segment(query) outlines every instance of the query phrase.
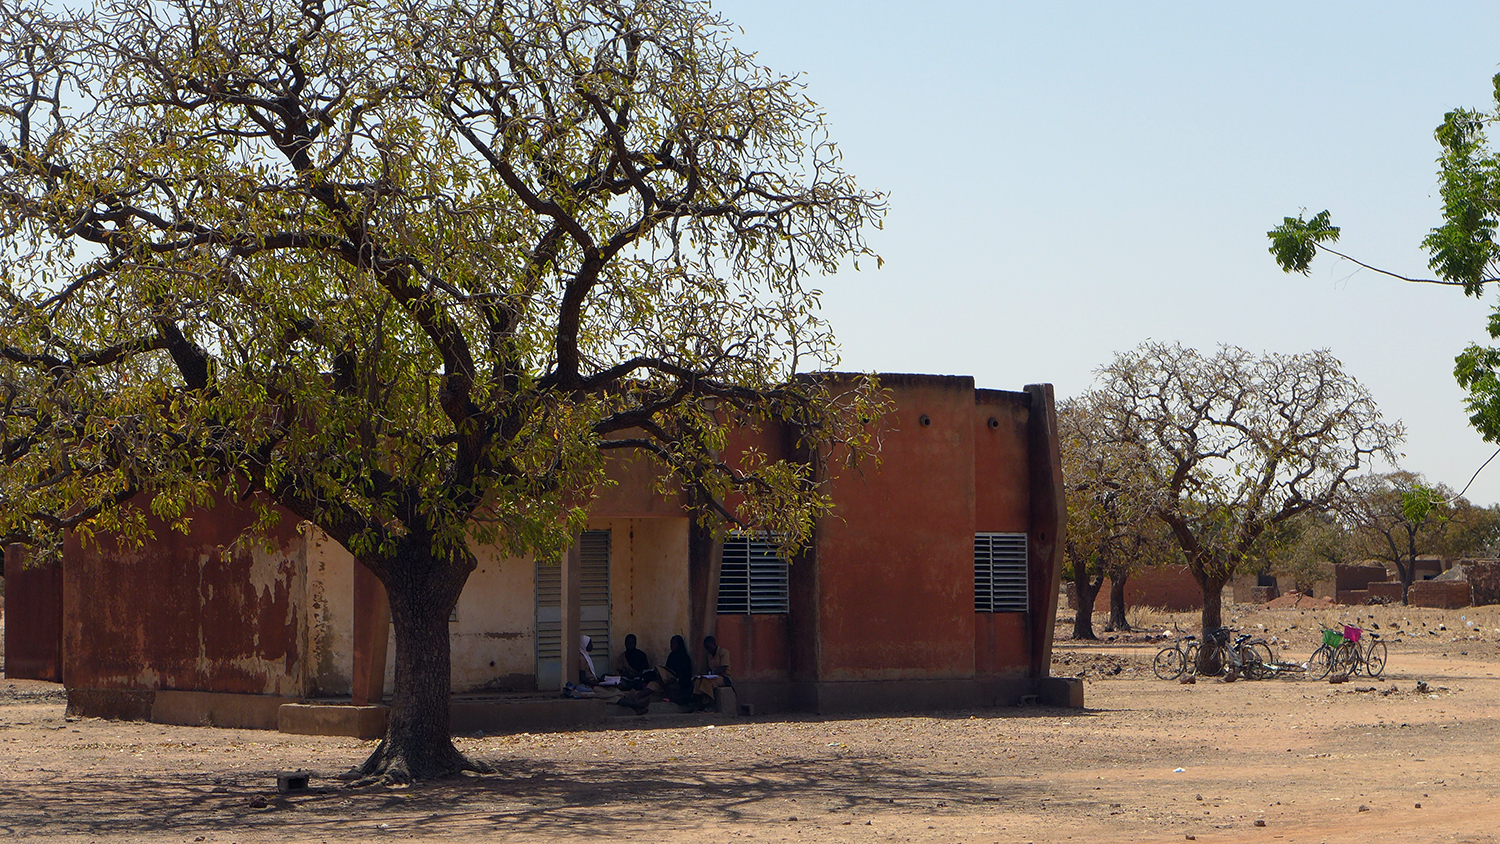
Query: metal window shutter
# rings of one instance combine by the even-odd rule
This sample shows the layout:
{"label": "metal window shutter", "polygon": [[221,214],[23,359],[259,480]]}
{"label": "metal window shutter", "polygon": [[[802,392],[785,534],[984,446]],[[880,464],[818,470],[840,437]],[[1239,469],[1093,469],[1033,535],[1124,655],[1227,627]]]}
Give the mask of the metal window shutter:
{"label": "metal window shutter", "polygon": [[[596,668],[600,667],[598,660],[602,655],[608,662],[610,651],[609,608],[609,563],[610,531],[584,531],[581,536],[580,547],[581,570],[580,607],[580,633],[592,637],[594,645],[593,653]],[[537,563],[536,568],[536,603],[538,610],[536,651],[538,660],[561,660],[561,632],[559,619],[561,592],[561,565]]]}
{"label": "metal window shutter", "polygon": [[975,594],[975,610],[982,612],[1026,612],[1029,608],[1028,557],[1027,535],[1023,533],[981,533],[974,536]]}
{"label": "metal window shutter", "polygon": [[722,614],[769,613],[787,613],[789,608],[789,572],[787,560],[778,557],[779,539],[773,535],[732,531],[723,541],[717,611]]}
{"label": "metal window shutter", "polygon": [[750,611],[749,585],[749,542],[745,536],[731,534],[723,541],[717,609],[718,614],[743,614]]}

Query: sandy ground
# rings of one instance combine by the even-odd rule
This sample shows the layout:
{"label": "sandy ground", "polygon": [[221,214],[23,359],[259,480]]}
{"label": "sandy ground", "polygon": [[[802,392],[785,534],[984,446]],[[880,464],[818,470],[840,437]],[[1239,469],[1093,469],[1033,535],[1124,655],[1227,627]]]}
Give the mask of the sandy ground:
{"label": "sandy ground", "polygon": [[[1156,647],[1138,633],[1102,643],[1059,642],[1054,673],[1086,677],[1086,710],[1023,708],[847,720],[804,717],[715,720],[706,717],[619,719],[612,730],[457,739],[463,751],[496,765],[498,774],[407,788],[348,789],[328,778],[359,761],[372,745],[349,739],[293,737],[274,733],[66,719],[59,686],[0,680],[0,836],[53,841],[263,842],[434,839],[534,840],[1039,842],[1162,841],[1242,842],[1500,841],[1500,607],[1450,612],[1380,607],[1357,610],[1366,625],[1380,624],[1392,652],[1386,677],[1339,684],[1292,680],[1179,683],[1156,680],[1147,667]],[[1354,620],[1355,612],[1254,611],[1241,607],[1231,614],[1239,626],[1283,639],[1287,658],[1305,658],[1317,636],[1317,621]],[[313,790],[285,799],[273,791],[278,769],[313,770]],[[1190,616],[1156,616],[1155,622],[1191,627]]]}

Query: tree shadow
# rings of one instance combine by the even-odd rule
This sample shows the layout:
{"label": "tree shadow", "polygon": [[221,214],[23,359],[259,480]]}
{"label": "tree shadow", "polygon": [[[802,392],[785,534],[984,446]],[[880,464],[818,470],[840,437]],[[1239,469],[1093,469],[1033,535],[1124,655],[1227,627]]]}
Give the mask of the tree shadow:
{"label": "tree shadow", "polygon": [[[289,795],[268,794],[276,771],[146,778],[122,775],[61,776],[38,783],[0,785],[0,830],[9,835],[100,836],[169,832],[269,832],[295,824],[299,837],[383,831],[462,836],[483,832],[536,836],[564,833],[577,837],[615,837],[630,827],[688,828],[707,823],[759,823],[787,821],[779,801],[793,800],[804,821],[860,811],[919,811],[929,814],[1001,811],[1047,798],[1046,785],[1029,772],[998,778],[961,770],[946,772],[891,764],[873,756],[842,754],[815,760],[629,762],[625,760],[553,763],[533,760],[492,760],[496,774],[421,784],[407,788],[318,788]],[[258,795],[266,802],[262,809],[251,806]]]}

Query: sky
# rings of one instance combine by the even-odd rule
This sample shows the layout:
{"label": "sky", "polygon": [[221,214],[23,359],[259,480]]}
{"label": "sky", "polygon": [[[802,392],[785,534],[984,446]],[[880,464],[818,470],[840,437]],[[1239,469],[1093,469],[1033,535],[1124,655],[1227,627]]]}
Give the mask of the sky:
{"label": "sky", "polygon": [[[1323,255],[1307,277],[1283,274],[1268,253],[1265,232],[1286,216],[1328,209],[1344,233],[1337,248],[1371,264],[1429,277],[1420,240],[1440,221],[1433,130],[1453,107],[1494,108],[1493,77],[1500,68],[1500,2],[1421,3],[886,2],[882,0],[714,0],[714,9],[743,30],[735,42],[778,73],[802,74],[861,186],[889,193],[890,213],[869,240],[884,261],[816,280],[848,369],[973,375],[981,388],[1012,389],[1050,381],[1061,399],[1084,391],[1111,356],[1151,339],[1211,350],[1221,342],[1279,354],[1328,348],[1408,432],[1399,465],[1459,490],[1495,450],[1469,428],[1452,371],[1454,356],[1470,342],[1482,342],[1494,299],[1468,299],[1457,289],[1399,282]],[[1475,480],[1467,496],[1480,505],[1500,502],[1499,458]]]}

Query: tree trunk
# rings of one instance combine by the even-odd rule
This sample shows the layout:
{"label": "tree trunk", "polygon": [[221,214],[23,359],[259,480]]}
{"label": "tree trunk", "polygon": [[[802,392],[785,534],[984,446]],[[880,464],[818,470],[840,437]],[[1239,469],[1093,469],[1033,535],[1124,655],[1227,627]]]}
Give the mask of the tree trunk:
{"label": "tree trunk", "polygon": [[1111,578],[1110,601],[1110,619],[1107,630],[1117,632],[1129,632],[1131,628],[1126,617],[1125,588],[1127,576],[1121,576],[1117,578]]}
{"label": "tree trunk", "polygon": [[1199,649],[1199,672],[1208,675],[1216,674],[1220,668],[1217,649],[1208,646],[1211,641],[1211,632],[1222,626],[1222,591],[1228,580],[1227,576],[1211,576],[1195,571],[1195,575],[1199,582],[1203,595],[1203,607],[1201,615],[1202,628],[1200,641],[1202,645]]}
{"label": "tree trunk", "polygon": [[1073,632],[1073,639],[1078,640],[1097,640],[1092,624],[1092,616],[1095,600],[1103,581],[1102,575],[1091,584],[1085,574],[1081,576],[1075,575],[1074,583],[1077,602]]}
{"label": "tree trunk", "polygon": [[445,561],[434,559],[429,550],[411,539],[390,558],[378,560],[373,567],[387,587],[395,636],[395,680],[386,736],[368,759],[353,772],[368,782],[404,782],[453,776],[464,770],[483,770],[457,751],[450,738],[451,668],[449,617],[476,560],[465,548],[459,560]]}
{"label": "tree trunk", "polygon": [[1402,585],[1402,595],[1401,600],[1403,605],[1409,605],[1409,591],[1415,579],[1415,574],[1416,562],[1414,558],[1408,566],[1402,566],[1399,561],[1396,563],[1400,580]]}

